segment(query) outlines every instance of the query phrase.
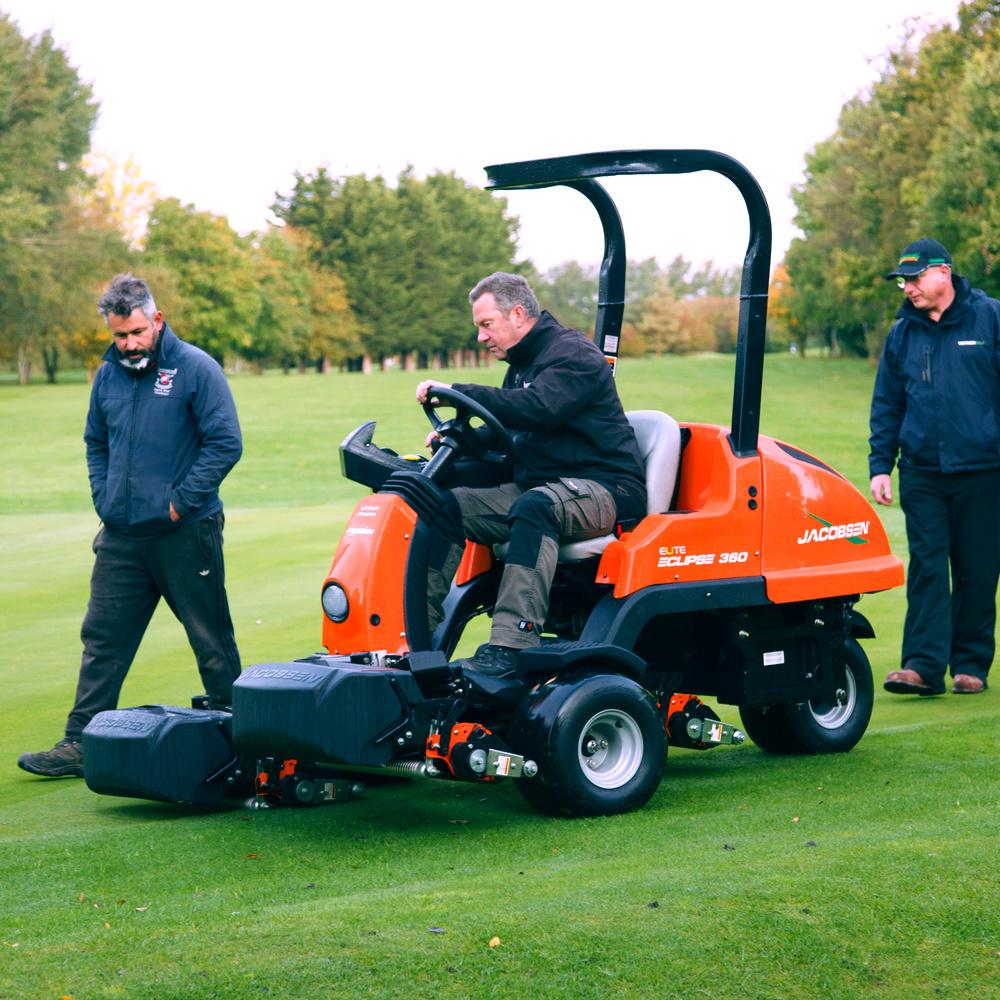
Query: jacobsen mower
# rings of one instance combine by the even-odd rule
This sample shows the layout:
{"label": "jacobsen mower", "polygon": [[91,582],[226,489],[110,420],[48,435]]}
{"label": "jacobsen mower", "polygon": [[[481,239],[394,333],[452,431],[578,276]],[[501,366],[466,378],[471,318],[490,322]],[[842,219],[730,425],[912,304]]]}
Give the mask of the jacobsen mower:
{"label": "jacobsen mower", "polygon": [[735,184],[749,209],[750,233],[742,280],[731,427],[679,422],[656,410],[629,413],[646,463],[648,515],[615,535],[562,547],[542,644],[519,655],[517,676],[501,680],[451,662],[465,624],[493,608],[504,553],[470,542],[446,602],[444,622],[431,633],[426,611],[427,555],[441,533],[441,489],[485,482],[498,470],[498,454],[485,451],[486,425],[499,452],[513,448],[512,437],[490,412],[453,390],[439,389],[426,408],[442,442],[430,460],[408,460],[374,444],[374,421],[351,432],[341,446],[343,474],[373,490],[355,507],[322,588],[324,654],[246,668],[234,686],[232,711],[149,706],[100,713],[84,731],[85,780],[98,793],[212,805],[244,787],[258,805],[307,805],[353,797],[371,774],[487,783],[510,778],[528,802],[543,812],[576,815],[612,814],[640,807],[655,793],[664,768],[667,743],[697,748],[742,741],[744,732],[720,720],[698,695],[738,707],[743,730],[765,751],[794,754],[848,751],[866,730],[874,699],[871,669],[858,640],[873,636],[871,624],[854,609],[861,594],[898,586],[904,574],[869,503],[846,479],[814,456],[758,433],[771,234],[769,213],[761,190],[744,166],[722,154],[697,149],[598,153],[488,167],[490,186],[497,190],[565,185],[582,193],[598,211],[605,237],[595,337],[611,364],[616,364],[624,301],[625,243],[618,211],[597,177],[717,171]]}

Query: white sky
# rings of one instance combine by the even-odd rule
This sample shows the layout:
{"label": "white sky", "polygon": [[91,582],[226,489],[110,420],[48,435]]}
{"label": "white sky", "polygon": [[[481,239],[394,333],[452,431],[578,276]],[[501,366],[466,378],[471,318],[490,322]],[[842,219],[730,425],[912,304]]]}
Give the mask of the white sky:
{"label": "white sky", "polygon": [[[737,157],[753,172],[771,203],[776,264],[795,233],[789,189],[802,180],[805,153],[834,131],[842,104],[876,80],[885,52],[898,48],[906,18],[954,22],[959,0],[755,0],[502,0],[408,0],[326,0],[160,0],[0,0],[0,7],[30,36],[48,27],[101,103],[93,149],[123,160],[131,155],[160,193],[225,216],[241,232],[265,227],[276,192],[290,190],[294,172],[381,173],[391,180],[409,163],[421,174],[450,169],[471,183],[483,185],[485,164],[601,150],[632,148],[712,148]],[[620,205],[631,258],[687,256],[727,267],[742,262],[747,240],[746,214],[734,187],[714,174],[612,179],[607,185]],[[596,214],[576,191],[552,189],[507,194],[511,210],[522,218],[520,252],[543,269],[567,259],[596,263],[603,249]]]}

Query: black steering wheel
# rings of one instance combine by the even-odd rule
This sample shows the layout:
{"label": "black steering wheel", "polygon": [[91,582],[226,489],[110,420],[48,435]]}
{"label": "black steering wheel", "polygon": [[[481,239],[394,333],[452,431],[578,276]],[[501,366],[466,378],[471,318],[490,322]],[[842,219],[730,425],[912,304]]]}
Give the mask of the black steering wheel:
{"label": "black steering wheel", "polygon": [[[493,413],[466,395],[450,387],[444,386],[434,386],[428,390],[423,407],[433,429],[455,449],[465,455],[482,460],[502,461],[504,456],[513,455],[514,442],[510,433]],[[481,420],[493,433],[496,439],[496,447],[489,448],[483,438],[470,423],[475,418]],[[435,399],[455,409],[455,417],[449,420],[441,420],[432,404]]]}

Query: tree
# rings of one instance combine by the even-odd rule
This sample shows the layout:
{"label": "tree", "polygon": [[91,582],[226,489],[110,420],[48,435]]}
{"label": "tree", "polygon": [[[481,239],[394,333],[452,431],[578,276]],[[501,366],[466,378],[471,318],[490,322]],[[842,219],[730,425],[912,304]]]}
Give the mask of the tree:
{"label": "tree", "polygon": [[679,317],[678,300],[673,293],[667,278],[663,277],[659,283],[657,292],[646,301],[641,320],[635,326],[647,349],[657,356],[663,353],[685,353],[688,349],[681,333]]}
{"label": "tree", "polygon": [[253,352],[253,342],[261,305],[260,295],[255,286],[249,244],[232,229],[225,218],[198,211],[191,205],[182,205],[175,197],[155,201],[151,211],[144,262],[170,271],[175,277],[181,315],[167,315],[171,325],[177,323],[185,339],[199,346],[221,362],[228,353],[249,354]]}
{"label": "tree", "polygon": [[[948,247],[964,275],[976,286],[995,296],[1000,293],[1000,53],[992,46],[976,53],[966,67],[946,128],[939,131],[935,139],[926,186],[926,200],[920,215],[923,231],[932,232]],[[993,44],[1000,46],[1000,37]]]}
{"label": "tree", "polygon": [[633,327],[641,320],[647,301],[656,294],[660,271],[656,258],[651,257],[640,261],[628,260],[626,264],[626,273],[624,323]]}
{"label": "tree", "polygon": [[84,85],[48,32],[30,40],[23,37],[8,15],[0,14],[0,355],[17,359],[21,383],[28,382],[41,331],[71,321],[74,304],[63,292],[63,277],[68,264],[77,265],[86,251],[79,252],[68,237],[72,227],[68,220],[70,192],[84,177],[79,163],[88,145],[97,110],[88,86]]}
{"label": "tree", "polygon": [[564,325],[592,334],[594,330],[598,303],[598,268],[594,266],[583,267],[575,261],[567,261],[545,272],[535,290],[545,308],[554,314]]}
{"label": "tree", "polygon": [[356,323],[341,278],[311,262],[304,236],[290,227],[271,229],[255,243],[253,256],[254,278],[260,297],[260,308],[251,344],[242,353],[260,367],[267,361],[279,362],[286,370],[296,361],[302,368],[311,361],[322,371],[329,362],[340,363],[360,351]]}
{"label": "tree", "polygon": [[787,350],[794,343],[797,352],[801,352],[805,346],[800,341],[796,320],[790,309],[790,304],[796,293],[790,281],[786,267],[782,263],[774,269],[769,286],[767,324],[766,334],[767,350],[772,351]]}
{"label": "tree", "polygon": [[[844,106],[836,132],[807,156],[805,182],[792,192],[803,237],[793,242],[785,261],[795,294],[787,305],[801,335],[859,354],[877,355],[899,297],[889,294],[882,277],[903,246],[919,235],[973,232],[983,220],[985,201],[995,178],[996,118],[989,109],[990,99],[994,85],[1000,0],[976,0],[960,5],[958,28],[937,27],[918,37],[918,24],[909,23],[899,49],[887,56],[885,68],[869,93],[859,95]],[[943,171],[960,170],[979,164],[964,177],[944,176]]]}
{"label": "tree", "polygon": [[273,210],[282,220],[308,235],[312,260],[343,278],[366,352],[382,359],[399,353],[445,351],[473,345],[466,294],[476,280],[496,269],[512,269],[517,222],[506,215],[506,201],[469,186],[453,174],[438,173],[422,180],[404,170],[393,189],[379,176],[370,179],[361,174],[335,179],[322,167],[311,175],[297,175],[292,193],[279,198]]}
{"label": "tree", "polygon": [[131,250],[141,250],[144,246],[151,210],[158,196],[154,184],[143,178],[138,164],[130,157],[120,164],[107,155],[90,153],[84,159],[83,163],[87,174],[94,179],[89,200],[102,206],[102,213],[126,241]]}
{"label": "tree", "polygon": [[126,244],[115,224],[115,220],[103,211],[104,204],[90,200],[91,189],[88,184],[72,193],[57,230],[51,231],[47,250],[48,260],[53,269],[55,297],[51,302],[46,321],[38,326],[34,341],[43,363],[47,381],[54,384],[64,357],[82,361],[88,371],[96,370],[100,356],[109,345],[109,335],[96,307],[104,287],[112,275],[129,267],[129,256]]}

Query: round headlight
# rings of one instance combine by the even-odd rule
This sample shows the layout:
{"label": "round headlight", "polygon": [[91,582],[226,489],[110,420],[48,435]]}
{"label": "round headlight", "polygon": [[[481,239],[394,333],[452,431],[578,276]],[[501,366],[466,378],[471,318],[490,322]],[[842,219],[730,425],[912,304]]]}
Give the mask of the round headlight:
{"label": "round headlight", "polygon": [[322,593],[322,605],[325,613],[330,620],[336,623],[341,623],[347,619],[349,611],[349,605],[346,591],[338,584],[332,581],[324,589]]}

